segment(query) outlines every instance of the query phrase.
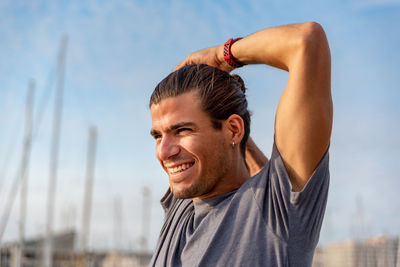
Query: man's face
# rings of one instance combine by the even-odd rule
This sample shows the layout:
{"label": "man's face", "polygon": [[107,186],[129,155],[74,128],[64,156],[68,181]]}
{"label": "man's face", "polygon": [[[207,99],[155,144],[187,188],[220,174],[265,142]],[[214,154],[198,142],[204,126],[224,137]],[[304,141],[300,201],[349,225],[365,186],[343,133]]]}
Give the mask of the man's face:
{"label": "man's face", "polygon": [[151,105],[152,127],[151,133],[156,141],[156,155],[161,165],[168,175],[171,190],[177,198],[196,198],[201,199],[215,195],[219,188],[227,182],[227,176],[232,160],[232,156],[229,152],[230,146],[229,136],[226,131],[213,128],[211,120],[208,114],[203,111],[196,91],[192,91],[175,97],[171,97],[163,100],[158,104]]}

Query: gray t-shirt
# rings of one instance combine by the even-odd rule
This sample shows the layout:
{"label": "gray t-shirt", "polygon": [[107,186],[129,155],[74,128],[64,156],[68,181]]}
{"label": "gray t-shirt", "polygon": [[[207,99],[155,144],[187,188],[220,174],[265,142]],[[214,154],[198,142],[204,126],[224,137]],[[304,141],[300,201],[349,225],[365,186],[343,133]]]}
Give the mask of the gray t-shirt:
{"label": "gray t-shirt", "polygon": [[200,266],[294,266],[299,267],[312,265],[312,260],[315,248],[318,242],[320,230],[326,205],[329,183],[329,156],[327,151],[307,184],[301,192],[292,192],[289,178],[278,150],[274,144],[270,161],[259,173],[250,179],[237,190],[221,195],[194,202],[190,199],[177,199],[169,191],[161,202],[166,214],[165,221],[150,266],[185,266],[189,267]]}

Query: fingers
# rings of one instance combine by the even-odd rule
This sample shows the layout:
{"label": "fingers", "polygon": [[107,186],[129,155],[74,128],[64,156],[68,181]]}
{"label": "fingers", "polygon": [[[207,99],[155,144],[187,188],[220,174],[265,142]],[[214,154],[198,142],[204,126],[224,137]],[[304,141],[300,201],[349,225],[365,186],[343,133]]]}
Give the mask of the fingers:
{"label": "fingers", "polygon": [[186,65],[185,62],[186,61],[183,61],[177,65],[176,66],[174,70],[175,71],[181,68]]}
{"label": "fingers", "polygon": [[177,70],[187,65],[196,64],[206,64],[211,66],[215,65],[209,60],[210,55],[209,54],[208,49],[205,49],[198,51],[190,54],[180,63],[175,67],[175,70]]}
{"label": "fingers", "polygon": [[189,63],[189,59],[188,59],[189,57],[186,57],[185,60],[184,60],[177,65],[176,66],[174,70],[175,71],[185,66],[191,64]]}
{"label": "fingers", "polygon": [[229,65],[222,59],[222,61],[218,57],[218,53],[224,50],[221,46],[217,46],[219,47],[212,47],[201,50],[190,54],[181,62],[177,65],[176,66],[174,70],[175,71],[187,65],[194,64],[206,64],[213,67],[218,68],[229,73],[230,72],[234,69],[234,68]]}

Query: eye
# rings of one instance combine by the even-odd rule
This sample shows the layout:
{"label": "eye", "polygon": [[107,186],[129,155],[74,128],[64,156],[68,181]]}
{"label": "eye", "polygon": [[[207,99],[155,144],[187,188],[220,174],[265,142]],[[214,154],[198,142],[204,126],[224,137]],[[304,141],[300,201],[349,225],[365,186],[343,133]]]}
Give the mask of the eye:
{"label": "eye", "polygon": [[156,141],[160,139],[161,139],[162,136],[160,134],[157,134],[153,135],[153,137]]}
{"label": "eye", "polygon": [[191,132],[193,130],[189,128],[180,128],[176,130],[178,131],[177,132],[178,134],[187,132]]}

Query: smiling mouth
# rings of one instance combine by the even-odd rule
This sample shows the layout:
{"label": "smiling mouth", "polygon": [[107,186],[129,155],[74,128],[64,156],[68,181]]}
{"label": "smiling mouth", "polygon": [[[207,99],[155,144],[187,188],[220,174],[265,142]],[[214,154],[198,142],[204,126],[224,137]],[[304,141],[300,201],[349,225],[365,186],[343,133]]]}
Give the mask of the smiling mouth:
{"label": "smiling mouth", "polygon": [[194,165],[194,162],[190,162],[192,163],[185,163],[175,167],[169,168],[167,168],[169,174],[170,173],[172,175],[180,173],[190,168]]}

